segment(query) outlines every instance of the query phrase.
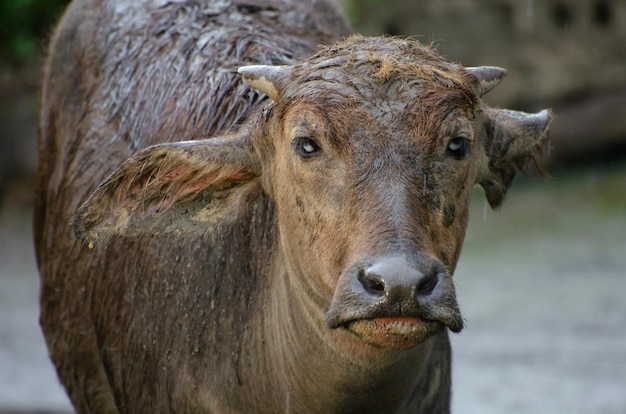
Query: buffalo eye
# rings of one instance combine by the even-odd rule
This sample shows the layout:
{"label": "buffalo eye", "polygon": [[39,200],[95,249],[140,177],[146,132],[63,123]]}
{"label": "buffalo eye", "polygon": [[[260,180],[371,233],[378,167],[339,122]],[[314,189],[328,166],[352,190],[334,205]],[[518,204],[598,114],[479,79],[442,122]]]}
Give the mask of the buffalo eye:
{"label": "buffalo eye", "polygon": [[308,137],[302,137],[294,139],[294,145],[297,152],[301,157],[305,158],[309,158],[321,151],[320,146],[312,139]]}
{"label": "buffalo eye", "polygon": [[470,149],[471,143],[469,139],[464,137],[454,137],[448,144],[446,150],[446,154],[452,157],[457,160],[462,160],[466,158],[469,153]]}

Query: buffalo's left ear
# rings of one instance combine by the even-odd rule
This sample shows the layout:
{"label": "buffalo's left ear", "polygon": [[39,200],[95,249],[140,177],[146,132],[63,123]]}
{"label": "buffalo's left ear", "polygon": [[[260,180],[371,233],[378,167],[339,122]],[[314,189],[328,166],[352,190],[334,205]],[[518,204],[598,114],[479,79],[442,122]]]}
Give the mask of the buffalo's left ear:
{"label": "buffalo's left ear", "polygon": [[535,114],[508,110],[484,108],[484,112],[486,116],[485,129],[485,150],[487,158],[487,162],[478,181],[483,188],[487,199],[492,208],[496,208],[501,205],[510,186],[517,172],[521,170],[528,161],[535,159],[542,152],[552,117],[550,110],[544,110]]}

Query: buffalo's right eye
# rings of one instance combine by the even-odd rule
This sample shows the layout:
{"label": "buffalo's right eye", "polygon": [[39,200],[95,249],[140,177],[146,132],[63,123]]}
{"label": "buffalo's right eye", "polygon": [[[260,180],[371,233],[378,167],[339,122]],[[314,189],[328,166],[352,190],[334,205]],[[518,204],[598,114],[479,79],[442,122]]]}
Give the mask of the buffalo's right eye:
{"label": "buffalo's right eye", "polygon": [[468,138],[462,137],[454,137],[448,144],[446,151],[447,155],[453,157],[454,159],[461,160],[466,158],[470,151],[471,146],[471,142]]}
{"label": "buffalo's right eye", "polygon": [[302,137],[294,139],[294,145],[296,150],[301,157],[305,158],[309,158],[320,152],[321,150],[320,146],[312,139],[308,137]]}

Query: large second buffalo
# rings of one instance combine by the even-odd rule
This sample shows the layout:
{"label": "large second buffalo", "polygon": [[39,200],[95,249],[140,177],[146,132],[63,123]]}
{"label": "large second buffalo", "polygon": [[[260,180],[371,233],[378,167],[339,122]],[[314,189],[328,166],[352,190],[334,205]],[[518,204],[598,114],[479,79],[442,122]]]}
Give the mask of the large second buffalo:
{"label": "large second buffalo", "polygon": [[480,97],[501,81],[506,71],[495,67],[466,67],[446,61],[431,48],[411,39],[354,37],[338,10],[327,0],[74,0],[52,37],[41,98],[38,182],[36,192],[35,231],[38,264],[42,279],[41,323],[53,363],[77,413],[448,413],[450,409],[450,348],[448,331],[459,332],[463,327],[452,276],[463,244],[471,189],[480,184],[491,206],[499,207],[516,173],[542,150],[550,120],[548,110],[533,114],[487,107]]}

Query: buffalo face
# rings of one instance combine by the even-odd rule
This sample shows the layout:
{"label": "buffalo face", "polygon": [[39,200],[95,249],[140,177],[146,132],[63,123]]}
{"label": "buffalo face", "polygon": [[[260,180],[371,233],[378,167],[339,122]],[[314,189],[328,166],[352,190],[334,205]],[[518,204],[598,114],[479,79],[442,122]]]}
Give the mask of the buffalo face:
{"label": "buffalo face", "polygon": [[367,343],[382,348],[400,349],[412,347],[445,328],[458,333],[463,327],[452,278],[467,227],[470,191],[477,184],[484,188],[490,205],[498,207],[520,166],[540,149],[551,117],[547,111],[536,114],[490,109],[479,99],[505,76],[505,70],[493,67],[467,68],[449,63],[416,42],[395,40],[377,41],[355,37],[340,45],[325,50],[296,66],[252,66],[239,69],[244,79],[275,101],[266,109],[265,131],[258,152],[268,154],[263,165],[265,188],[276,202],[282,249],[295,289],[316,298],[325,308],[324,320],[329,329],[346,330]]}

